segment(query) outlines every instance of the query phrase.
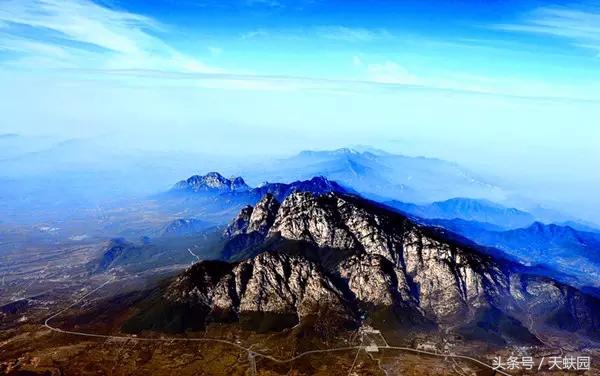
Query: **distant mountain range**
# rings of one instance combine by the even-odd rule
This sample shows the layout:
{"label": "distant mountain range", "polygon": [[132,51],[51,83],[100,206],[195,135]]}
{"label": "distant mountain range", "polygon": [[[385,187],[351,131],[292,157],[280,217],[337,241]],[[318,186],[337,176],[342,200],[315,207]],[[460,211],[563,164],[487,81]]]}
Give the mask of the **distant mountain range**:
{"label": "distant mountain range", "polygon": [[[600,247],[599,234],[579,231],[570,226],[546,225],[539,223],[533,215],[521,210],[500,205],[485,199],[453,198],[448,200],[419,205],[392,200],[383,202],[388,206],[414,218],[418,222],[445,228],[492,250],[496,249],[523,263],[543,266],[549,272],[554,271],[574,279],[575,283],[582,286],[597,286],[600,269],[600,259],[595,256]],[[213,216],[202,215],[198,218],[208,219],[213,223],[222,223],[244,207],[257,204],[261,197],[268,195],[280,203],[295,192],[309,192],[320,195],[332,192],[343,194],[356,193],[352,190],[324,177],[314,177],[308,180],[289,183],[267,183],[255,188],[250,187],[241,177],[226,178],[215,171],[204,175],[195,175],[174,185],[166,196],[183,199],[184,206],[188,209],[197,205]],[[233,254],[232,248],[240,245],[226,245],[223,257],[228,260]],[[246,239],[240,244],[247,246],[260,240],[255,237],[251,239]],[[365,155],[345,150],[336,152],[342,155]],[[305,154],[312,158],[312,153]]]}
{"label": "distant mountain range", "polygon": [[507,230],[486,223],[456,219],[433,219],[424,221],[431,225],[440,226],[463,236],[483,246],[489,247],[500,250],[525,264],[542,266],[547,270],[563,274],[570,277],[576,285],[600,288],[600,233],[580,231],[568,226],[535,222],[527,227]]}
{"label": "distant mountain range", "polygon": [[188,217],[193,217],[217,224],[222,224],[228,221],[238,210],[247,205],[254,205],[266,194],[273,195],[276,199],[281,201],[291,194],[298,191],[310,192],[318,195],[331,192],[346,193],[354,193],[351,189],[346,188],[335,182],[321,176],[313,177],[307,180],[288,183],[266,183],[254,188],[249,186],[242,177],[236,177],[226,178],[217,172],[211,172],[205,175],[194,175],[175,184],[170,190],[155,197],[165,208],[172,212],[183,212]]}
{"label": "distant mountain range", "polygon": [[[471,240],[487,249],[492,255],[505,255],[526,264],[542,267],[547,275],[563,274],[565,280],[579,286],[597,286],[600,263],[593,255],[598,248],[594,233],[585,230],[586,236],[573,235],[567,240],[568,231],[561,235],[555,231],[563,226],[576,233],[583,232],[573,227],[578,225],[587,230],[585,225],[573,222],[573,226],[548,225],[548,230],[543,232],[535,216],[525,211],[500,205],[487,199],[453,198],[428,204],[414,204],[394,200],[384,201],[384,204],[412,218],[418,223],[444,228]],[[204,175],[194,175],[173,185],[171,189],[157,197],[161,205],[169,208],[169,213],[178,213],[182,217],[173,221],[160,230],[160,236],[167,237],[194,236],[216,225],[223,225],[238,212],[244,213],[243,208],[256,206],[260,208],[260,199],[268,196],[281,203],[294,192],[308,192],[318,195],[333,193],[358,195],[357,191],[322,176],[286,183],[264,183],[257,187],[250,186],[242,177],[236,176],[228,178],[217,172],[211,172]],[[235,260],[235,249],[241,246],[247,247],[263,240],[258,236],[237,240],[238,244],[226,244],[220,258],[227,260]],[[346,155],[365,155],[341,149],[337,154]],[[239,217],[240,224],[249,221],[252,213],[248,212],[245,218]],[[310,157],[313,153],[304,153]]]}
{"label": "distant mountain range", "polygon": [[426,205],[419,205],[395,201],[387,201],[386,204],[401,211],[421,218],[438,219],[459,219],[490,224],[504,229],[517,228],[528,226],[535,222],[536,218],[532,215],[526,212],[513,208],[509,208],[492,202],[487,200],[463,198],[455,198],[444,201],[436,202]]}
{"label": "distant mountain range", "polygon": [[358,192],[363,196],[379,200],[392,199],[410,202],[429,202],[458,197],[484,198],[497,201],[506,197],[504,190],[456,164],[434,158],[414,157],[392,154],[378,150],[359,151],[345,148],[331,151],[304,151],[290,158],[278,160],[277,163],[266,166],[260,166],[260,171],[254,171],[253,174],[269,181],[280,181],[303,180],[316,176],[324,176]]}
{"label": "distant mountain range", "polygon": [[90,270],[100,272],[113,268],[126,268],[130,270],[142,269],[150,265],[181,263],[188,262],[193,254],[188,248],[196,250],[205,257],[211,254],[210,258],[221,257],[223,248],[220,225],[225,225],[237,212],[250,205],[255,205],[263,197],[271,197],[275,200],[282,201],[294,192],[310,192],[316,196],[332,192],[343,193],[351,192],[340,185],[323,177],[317,177],[304,181],[297,181],[289,184],[277,183],[269,183],[253,188],[246,184],[243,178],[239,177],[226,178],[217,172],[211,172],[205,175],[194,175],[175,184],[170,190],[155,197],[161,207],[171,213],[178,213],[184,217],[170,221],[149,234],[152,237],[141,241],[130,241],[123,238],[112,239],[106,246],[99,260],[93,261]]}
{"label": "distant mountain range", "polygon": [[218,196],[231,197],[237,197],[255,202],[259,200],[264,194],[271,194],[279,200],[282,200],[293,192],[300,191],[313,192],[311,193],[320,194],[332,192],[347,193],[352,191],[327,178],[322,176],[311,177],[310,179],[302,181],[295,181],[289,184],[283,183],[265,183],[257,187],[253,188],[247,185],[242,177],[233,177],[230,179],[224,177],[217,172],[211,172],[205,175],[195,175],[185,180],[178,182],[168,193],[178,195],[184,194],[188,197]]}
{"label": "distant mountain range", "polygon": [[567,222],[563,224],[542,224],[531,214],[518,209],[505,207],[486,200],[478,200],[463,198],[456,198],[426,205],[418,205],[396,201],[389,201],[384,204],[417,218],[418,221],[431,225],[442,227],[461,235],[483,246],[499,250],[522,263],[541,266],[546,272],[560,273],[575,285],[600,287],[600,233],[588,226],[574,222]]}
{"label": "distant mountain range", "polygon": [[[229,174],[242,175],[246,178],[232,184],[243,190],[249,181],[254,188],[262,181],[290,184],[297,181],[307,181],[318,175],[337,182],[347,190],[353,190],[368,198],[380,201],[393,200],[421,205],[461,197],[487,200],[506,204],[510,202],[534,215],[538,221],[559,223],[578,220],[524,198],[517,199],[502,186],[478,175],[455,163],[433,158],[403,156],[369,148],[351,149],[347,148],[325,151],[303,151],[289,158],[242,161],[201,154],[154,152],[140,152],[127,148],[114,148],[108,139],[91,140],[83,139],[59,140],[47,138],[34,138],[11,134],[0,136],[0,197],[0,210],[6,213],[4,220],[25,222],[32,217],[31,212],[45,221],[69,217],[72,209],[84,209],[123,205],[123,201],[135,201],[165,189],[165,184],[187,174],[191,167],[202,170],[216,168]],[[568,222],[573,228],[584,229]]]}

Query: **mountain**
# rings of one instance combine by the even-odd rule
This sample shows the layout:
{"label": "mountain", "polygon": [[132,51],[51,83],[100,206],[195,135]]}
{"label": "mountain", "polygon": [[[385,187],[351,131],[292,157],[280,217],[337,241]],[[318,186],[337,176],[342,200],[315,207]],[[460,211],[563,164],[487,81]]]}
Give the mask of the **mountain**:
{"label": "mountain", "polygon": [[[122,238],[112,239],[102,251],[99,261],[94,260],[91,270],[98,272],[118,267],[138,270],[154,267],[161,262],[165,265],[171,265],[189,262],[191,254],[187,248],[203,247],[205,242],[211,244],[202,256],[211,255],[223,239],[219,236],[215,236],[215,232],[220,232],[219,225],[224,224],[237,212],[241,210],[240,217],[248,210],[248,220],[252,216],[253,224],[260,215],[262,205],[269,205],[281,201],[295,192],[303,191],[318,195],[334,192],[350,192],[338,184],[323,177],[317,177],[304,181],[296,181],[288,184],[278,183],[267,183],[255,188],[248,187],[241,177],[227,179],[215,171],[203,176],[196,175],[177,183],[170,191],[156,197],[163,206],[180,214],[190,214],[188,218],[180,218],[170,222],[158,230],[152,232],[153,240],[141,244],[133,243]],[[272,202],[260,202],[261,197],[271,198]],[[224,249],[236,248],[228,242]],[[257,210],[252,213],[253,207],[248,205],[256,205]]]}
{"label": "mountain", "polygon": [[96,272],[105,271],[114,266],[116,262],[125,257],[127,253],[131,251],[134,247],[134,244],[131,243],[122,238],[114,238],[116,239],[111,239],[106,247],[103,251],[99,261],[95,269]]}
{"label": "mountain", "polygon": [[[192,166],[196,168],[207,168],[217,163],[224,169],[229,169],[230,162],[211,156],[195,153],[156,151],[140,151],[134,148],[115,145],[115,139],[105,138],[60,140],[52,137],[11,136],[0,138],[0,210],[4,219],[17,223],[24,223],[72,220],[74,212],[78,217],[87,216],[87,227],[102,231],[102,226],[94,226],[97,221],[91,217],[100,210],[107,211],[117,208],[130,207],[150,195],[165,189],[165,182],[175,181]],[[105,236],[114,236],[105,232]]]}
{"label": "mountain", "polygon": [[444,229],[419,225],[408,218],[383,206],[356,196],[336,193],[317,195],[307,192],[294,192],[279,204],[272,196],[262,198],[260,207],[244,208],[225,233],[230,241],[252,239],[248,246],[239,241],[239,247],[230,249],[233,262],[209,261],[197,263],[178,277],[155,298],[140,305],[137,314],[125,324],[124,330],[134,332],[147,329],[177,331],[203,328],[208,322],[238,322],[258,330],[277,330],[302,322],[327,320],[337,328],[355,327],[364,323],[381,326],[391,330],[402,328],[413,330],[442,330],[459,334],[463,338],[497,344],[540,344],[535,333],[548,330],[557,335],[563,331],[594,337],[600,336],[600,301],[564,284],[531,273],[525,268],[508,260],[492,256],[473,243]]}
{"label": "mountain", "polygon": [[508,230],[492,228],[484,224],[453,219],[428,221],[429,224],[440,226],[460,234],[481,245],[498,249],[524,263],[532,265],[540,265],[550,271],[572,277],[577,285],[586,286],[600,287],[600,234],[576,230],[570,226],[566,226],[536,222],[527,227]]}
{"label": "mountain", "polygon": [[196,234],[212,226],[212,224],[208,222],[202,220],[191,218],[184,218],[182,219],[177,219],[169,223],[162,229],[161,234],[163,236],[183,236]]}
{"label": "mountain", "polygon": [[468,221],[472,221],[494,225],[506,229],[517,228],[527,226],[535,222],[535,217],[529,213],[513,208],[505,207],[487,200],[463,198],[455,198],[426,205],[418,205],[396,201],[387,201],[386,204],[401,211],[421,218],[438,219],[460,219]]}
{"label": "mountain", "polygon": [[171,189],[170,193],[187,194],[198,194],[226,196],[234,196],[251,199],[255,202],[266,194],[273,194],[278,200],[282,200],[293,192],[300,191],[312,192],[318,194],[333,192],[345,193],[350,191],[337,183],[322,176],[315,176],[303,181],[295,181],[289,184],[283,183],[270,183],[266,182],[256,188],[252,188],[247,185],[242,177],[232,177],[230,180],[224,177],[217,172],[211,172],[203,176],[195,175],[185,180],[179,182]]}
{"label": "mountain", "polygon": [[243,250],[248,250],[264,241],[274,221],[280,206],[279,202],[272,194],[268,193],[253,207],[249,206],[244,207],[226,229],[224,233],[225,238],[229,239],[225,245],[221,254],[221,259],[228,260],[238,260],[244,257]]}
{"label": "mountain", "polygon": [[331,180],[321,176],[313,177],[307,180],[284,183],[266,183],[254,188],[248,186],[241,177],[226,178],[215,171],[203,176],[196,175],[177,183],[168,191],[156,197],[162,206],[172,212],[184,213],[188,216],[199,218],[217,224],[224,224],[243,207],[247,205],[255,205],[265,194],[271,194],[280,202],[293,193],[299,191],[311,192],[317,194],[323,194],[331,192],[347,193],[352,191]]}
{"label": "mountain", "polygon": [[176,232],[160,233],[154,238],[145,238],[134,240],[119,238],[111,239],[100,249],[97,258],[91,260],[88,265],[88,271],[93,274],[114,270],[121,271],[131,274],[146,272],[153,274],[182,270],[191,263],[197,261],[200,257],[209,259],[218,257],[225,243],[222,237],[222,229],[209,226],[198,231],[189,231],[177,232],[183,228],[178,227]]}
{"label": "mountain", "polygon": [[361,151],[345,148],[331,151],[303,151],[293,157],[279,160],[274,164],[260,165],[258,170],[251,174],[270,181],[304,180],[314,176],[324,176],[358,192],[363,196],[379,200],[392,199],[410,202],[429,202],[443,200],[455,197],[469,197],[499,200],[506,196],[502,189],[488,182],[456,164],[438,159],[398,155],[372,149]]}
{"label": "mountain", "polygon": [[599,229],[595,226],[596,225],[583,223],[579,221],[574,221],[570,220],[570,221],[561,222],[555,224],[562,226],[567,226],[572,228],[578,231],[594,233],[600,234],[600,229]]}
{"label": "mountain", "polygon": [[231,193],[236,192],[245,192],[251,189],[250,188],[241,177],[233,177],[230,179],[225,178],[217,172],[210,172],[203,176],[195,175],[185,180],[178,182],[173,188],[174,191],[197,192]]}
{"label": "mountain", "polygon": [[295,181],[289,184],[279,183],[270,183],[266,182],[251,191],[259,197],[262,197],[267,194],[273,195],[277,200],[281,201],[294,192],[309,192],[317,194],[323,194],[332,192],[345,193],[353,193],[353,191],[344,187],[336,182],[322,176],[315,176],[308,180],[300,181]]}

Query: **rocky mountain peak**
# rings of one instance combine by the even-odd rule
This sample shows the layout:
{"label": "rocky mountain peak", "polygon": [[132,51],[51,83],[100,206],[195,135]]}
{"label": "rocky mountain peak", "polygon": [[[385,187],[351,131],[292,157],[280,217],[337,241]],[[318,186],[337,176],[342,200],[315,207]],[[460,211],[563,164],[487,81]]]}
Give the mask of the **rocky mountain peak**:
{"label": "rocky mountain peak", "polygon": [[230,180],[230,186],[233,191],[245,190],[249,189],[248,185],[247,185],[242,177],[232,177]]}
{"label": "rocky mountain peak", "polygon": [[321,303],[341,317],[356,320],[356,311],[368,318],[371,311],[387,310],[399,321],[405,320],[481,335],[496,341],[536,343],[537,339],[525,326],[532,312],[545,318],[547,325],[552,325],[556,317],[573,322],[574,331],[600,333],[599,301],[576,290],[552,280],[522,271],[523,267],[506,260],[495,258],[468,241],[444,230],[420,225],[400,214],[360,197],[332,192],[320,195],[307,192],[292,192],[280,205],[273,195],[265,195],[254,208],[248,206],[243,209],[226,231],[232,245],[224,259],[239,260],[233,263],[218,263],[218,276],[194,276],[194,270],[204,270],[209,266],[195,266],[171,287],[170,299],[203,305],[214,318],[227,311],[227,316],[249,313],[291,314],[301,319],[314,312]]}
{"label": "rocky mountain peak", "polygon": [[228,186],[230,181],[217,172],[209,172],[209,173],[200,178],[200,179],[207,187],[216,188],[220,188],[226,186]]}
{"label": "rocky mountain peak", "polygon": [[202,306],[208,320],[223,317],[239,317],[248,314],[266,313],[283,317],[292,316],[294,322],[319,311],[320,307],[327,307],[327,314],[336,314],[345,320],[352,320],[353,314],[342,293],[318,265],[301,257],[279,253],[265,252],[253,258],[234,264],[212,261],[195,264],[167,288],[166,298],[171,302]]}
{"label": "rocky mountain peak", "polygon": [[322,176],[317,176],[308,180],[296,181],[288,184],[280,183],[266,183],[252,190],[262,198],[266,194],[271,194],[280,202],[294,192],[310,192],[317,195],[325,194],[330,192],[349,193],[348,190],[337,183]]}
{"label": "rocky mountain peak", "polygon": [[204,192],[217,192],[221,193],[228,192],[237,192],[250,190],[250,188],[241,177],[232,177],[231,179],[227,179],[217,172],[210,172],[205,175],[195,175],[185,180],[179,182],[174,186],[174,190],[179,191]]}
{"label": "rocky mountain peak", "polygon": [[227,227],[224,232],[224,237],[231,238],[237,235],[245,233],[247,231],[254,209],[252,206],[248,205],[243,207],[238,214],[234,219]]}
{"label": "rocky mountain peak", "polygon": [[280,205],[279,201],[271,194],[266,194],[255,206],[250,218],[246,232],[251,232],[255,231],[265,236],[273,223]]}

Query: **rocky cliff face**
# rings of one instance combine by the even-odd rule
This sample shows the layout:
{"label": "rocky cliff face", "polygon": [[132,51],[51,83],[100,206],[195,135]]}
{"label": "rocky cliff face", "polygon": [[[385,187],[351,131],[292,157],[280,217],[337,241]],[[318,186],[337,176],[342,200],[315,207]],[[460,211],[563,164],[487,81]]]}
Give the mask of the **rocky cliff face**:
{"label": "rocky cliff face", "polygon": [[364,206],[354,198],[347,196],[332,195],[316,197],[308,193],[298,193],[289,197],[282,205],[268,236],[316,243],[319,248],[343,250],[352,250],[352,255],[331,268],[331,272],[343,279],[358,302],[375,305],[400,305],[414,308],[426,317],[438,323],[452,322],[488,303],[508,286],[506,274],[485,255],[439,240],[437,234],[431,234],[402,217],[397,216],[371,205]]}
{"label": "rocky cliff face", "polygon": [[185,180],[179,182],[174,186],[174,190],[178,191],[201,192],[215,192],[219,193],[234,192],[244,192],[249,190],[250,188],[241,177],[233,177],[230,179],[225,178],[217,172],[211,172],[203,176],[195,175]]}
{"label": "rocky cliff face", "polygon": [[[225,233],[236,245],[229,250],[230,256],[241,255],[241,261],[227,265],[218,276],[210,275],[210,265],[202,263],[195,265],[172,284],[167,295],[169,301],[206,306],[207,318],[236,317],[246,312],[294,314],[301,320],[318,306],[325,306],[347,320],[357,320],[357,313],[368,319],[373,310],[389,309],[404,319],[428,323],[441,328],[452,328],[476,337],[483,326],[501,341],[521,340],[535,342],[535,337],[529,332],[532,313],[538,313],[536,324],[562,329],[558,323],[569,320],[570,330],[579,330],[595,336],[600,332],[600,306],[597,301],[569,287],[548,279],[530,275],[520,267],[508,261],[495,259],[468,242],[451,233],[420,226],[406,218],[381,206],[354,196],[332,193],[319,196],[304,192],[290,194],[280,206],[273,195],[267,195],[253,208],[245,207]],[[515,340],[514,331],[524,334]]]}
{"label": "rocky cliff face", "polygon": [[230,238],[234,237],[234,236],[246,233],[254,208],[250,205],[243,207],[239,213],[225,230],[224,232],[224,236]]}
{"label": "rocky cliff face", "polygon": [[[167,297],[171,302],[204,306],[212,317],[237,317],[245,312],[249,313],[294,314],[300,319],[314,313],[319,306],[326,306],[346,319],[351,319],[354,315],[344,296],[326,274],[318,265],[300,257],[281,253],[262,253],[256,257],[236,264],[221,264],[220,268],[208,268],[201,263],[195,265],[172,284],[167,291]],[[213,272],[217,269],[218,273]]]}
{"label": "rocky cliff face", "polygon": [[272,194],[268,193],[257,203],[252,213],[246,231],[247,233],[256,232],[262,235],[266,235],[275,220],[280,204]]}
{"label": "rocky cliff face", "polygon": [[266,195],[272,195],[276,200],[281,201],[294,192],[311,192],[315,194],[321,194],[333,192],[342,193],[348,193],[349,191],[335,182],[331,181],[324,177],[315,177],[309,180],[301,181],[295,181],[291,183],[265,183],[258,187],[253,188],[249,187],[241,177],[233,177],[229,180],[216,172],[211,172],[205,175],[195,175],[174,185],[170,192],[176,194],[187,193],[191,193],[195,196],[204,196],[209,193],[225,201],[228,195],[240,199],[246,199],[246,201],[254,203]]}

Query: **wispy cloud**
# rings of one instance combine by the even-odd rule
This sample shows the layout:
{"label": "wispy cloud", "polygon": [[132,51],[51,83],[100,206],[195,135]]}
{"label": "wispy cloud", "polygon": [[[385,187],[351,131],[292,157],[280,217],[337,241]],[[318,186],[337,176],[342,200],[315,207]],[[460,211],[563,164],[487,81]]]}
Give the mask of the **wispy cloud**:
{"label": "wispy cloud", "polygon": [[384,29],[374,29],[358,27],[350,27],[342,25],[315,25],[299,28],[291,28],[269,29],[270,30],[260,29],[252,30],[241,34],[241,39],[266,38],[292,39],[299,40],[312,40],[317,39],[344,42],[361,42],[366,43],[371,42],[385,38],[391,38],[394,36]]}
{"label": "wispy cloud", "polygon": [[350,60],[353,66],[360,74],[362,82],[388,87],[407,88],[416,88],[500,96],[505,96],[525,98],[569,98],[573,100],[599,100],[600,92],[593,84],[583,86],[579,85],[557,84],[539,80],[505,76],[499,77],[478,75],[460,71],[442,72],[435,74],[422,71],[414,71],[396,61],[391,60],[377,61],[372,61],[368,58],[356,55]]}
{"label": "wispy cloud", "polygon": [[391,36],[386,30],[380,29],[359,28],[342,26],[321,26],[315,28],[316,33],[323,38],[342,41],[357,42],[367,42],[386,37]]}
{"label": "wispy cloud", "polygon": [[245,0],[245,4],[250,6],[254,6],[259,5],[259,6],[276,7],[282,7],[283,5],[282,1],[276,0]]}
{"label": "wispy cloud", "polygon": [[263,37],[268,36],[269,34],[266,30],[260,29],[256,29],[258,30],[253,30],[246,32],[242,33],[240,36],[241,39],[251,39]]}
{"label": "wispy cloud", "polygon": [[[88,0],[4,0],[0,5],[0,48],[22,54],[21,58],[31,62],[56,59],[58,63],[69,63],[87,68],[99,68],[98,64],[107,68],[154,68],[204,72],[215,72],[219,70],[206,65],[194,58],[181,53],[155,36],[166,28],[155,20],[145,16],[107,7]],[[25,27],[34,30],[24,34],[20,31]]]}
{"label": "wispy cloud", "polygon": [[367,64],[367,70],[369,79],[375,82],[384,83],[398,84],[419,85],[424,83],[423,80],[408,72],[408,70],[396,63],[391,61],[386,61],[382,63],[372,64]]}
{"label": "wispy cloud", "polygon": [[543,7],[535,10],[524,17],[522,21],[515,23],[494,25],[493,29],[515,32],[533,33],[563,38],[570,41],[575,46],[591,49],[600,53],[600,10],[578,9],[563,7]]}

